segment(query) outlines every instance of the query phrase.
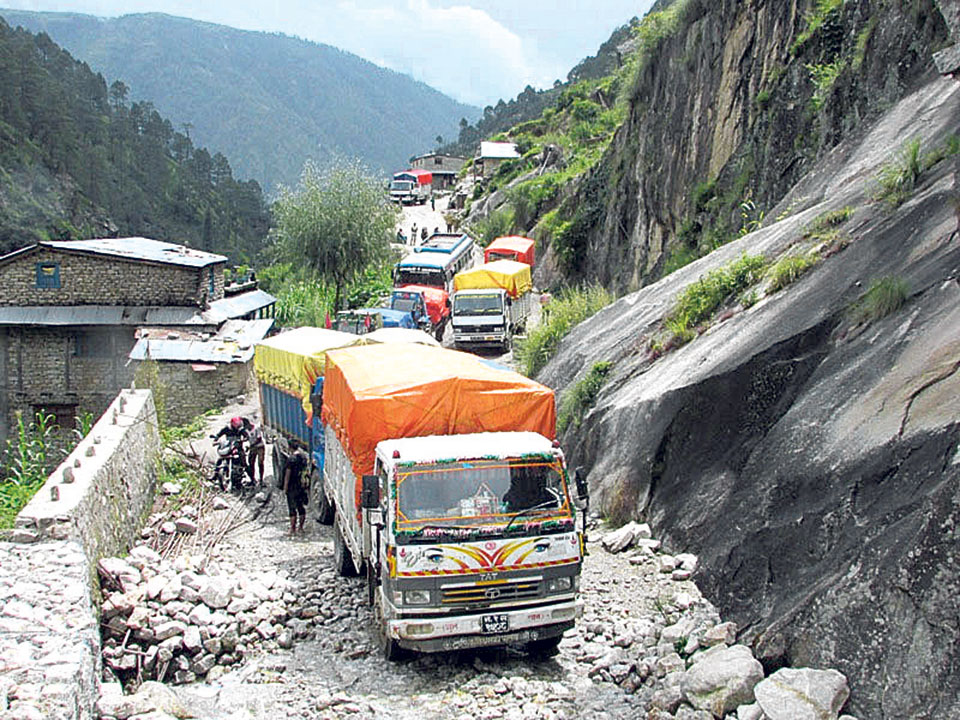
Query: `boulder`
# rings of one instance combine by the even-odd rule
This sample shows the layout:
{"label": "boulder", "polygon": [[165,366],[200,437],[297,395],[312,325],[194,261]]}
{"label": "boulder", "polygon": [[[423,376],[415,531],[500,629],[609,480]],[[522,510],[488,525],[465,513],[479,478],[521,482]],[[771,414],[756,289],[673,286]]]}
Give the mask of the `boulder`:
{"label": "boulder", "polygon": [[720,644],[733,645],[736,641],[737,625],[733,622],[724,622],[710,628],[702,635],[702,644],[711,647]]}
{"label": "boulder", "polygon": [[645,523],[641,524],[634,522],[630,522],[622,527],[604,536],[601,541],[602,546],[609,552],[614,553],[618,553],[631,547],[638,538],[651,538],[651,531],[649,525]]}
{"label": "boulder", "polygon": [[832,669],[824,670],[805,668],[782,668],[758,684],[755,689],[756,699],[764,713],[771,720],[835,720],[850,694],[846,677],[838,671]]}
{"label": "boulder", "polygon": [[763,677],[763,669],[748,647],[741,645],[729,647],[718,647],[708,651],[684,673],[681,686],[685,700],[696,709],[707,710],[720,718],[736,709],[740,705],[754,701],[754,687]]}
{"label": "boulder", "polygon": [[200,597],[206,605],[215,610],[227,607],[231,599],[235,586],[235,582],[227,576],[216,576],[214,577],[209,577],[200,589]]}

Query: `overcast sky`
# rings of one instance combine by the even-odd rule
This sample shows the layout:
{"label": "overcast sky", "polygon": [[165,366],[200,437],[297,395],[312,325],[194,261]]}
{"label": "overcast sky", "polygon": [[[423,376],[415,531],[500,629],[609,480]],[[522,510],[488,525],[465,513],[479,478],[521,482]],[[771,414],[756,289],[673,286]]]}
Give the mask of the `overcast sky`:
{"label": "overcast sky", "polygon": [[654,0],[355,0],[165,0],[0,0],[1,7],[45,11],[73,11],[108,17],[141,12],[162,12],[252,30],[276,31],[336,46],[421,80],[455,98],[481,107],[514,97],[528,85],[544,88],[561,78],[582,58],[595,53],[616,27],[646,12]]}

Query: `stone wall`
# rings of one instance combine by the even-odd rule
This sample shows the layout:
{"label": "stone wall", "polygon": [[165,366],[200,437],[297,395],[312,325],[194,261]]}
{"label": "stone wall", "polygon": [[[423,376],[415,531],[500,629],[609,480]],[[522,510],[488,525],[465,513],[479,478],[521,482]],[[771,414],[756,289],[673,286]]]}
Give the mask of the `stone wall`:
{"label": "stone wall", "polygon": [[[35,250],[16,257],[0,266],[0,287],[4,288],[0,305],[32,306],[37,305],[67,305],[200,306],[202,299],[213,301],[223,297],[223,263],[198,268],[121,259],[82,253],[60,251],[41,246]],[[56,263],[59,267],[60,288],[36,288],[37,263]],[[214,291],[210,293],[210,272],[214,274]]]}
{"label": "stone wall", "polygon": [[124,390],[18,517],[8,543],[0,542],[0,699],[0,716],[57,720],[92,720],[99,691],[100,638],[94,600],[97,586],[94,567],[100,557],[124,554],[141,526],[141,520],[152,504],[155,481],[155,462],[160,446],[153,399],[150,391]]}
{"label": "stone wall", "polygon": [[[156,393],[158,405],[162,405],[166,424],[175,426],[184,424],[211,408],[223,407],[239,395],[257,391],[251,363],[218,363],[210,369],[194,370],[192,363],[152,361],[156,368],[155,378],[152,372],[143,372],[139,377],[148,378],[149,385]],[[145,363],[135,363],[139,367]],[[200,365],[207,368],[212,366]]]}

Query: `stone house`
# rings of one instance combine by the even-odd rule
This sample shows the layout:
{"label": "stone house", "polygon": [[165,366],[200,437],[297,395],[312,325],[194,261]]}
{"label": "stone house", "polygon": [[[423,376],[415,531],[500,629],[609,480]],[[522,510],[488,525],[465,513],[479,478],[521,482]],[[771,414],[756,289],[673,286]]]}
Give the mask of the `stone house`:
{"label": "stone house", "polygon": [[[130,386],[136,366],[127,360],[140,326],[182,328],[213,335],[229,317],[216,303],[224,299],[224,256],[145,238],[117,238],[73,241],[43,241],[0,257],[0,420],[0,442],[14,423],[17,410],[30,417],[41,408],[54,415],[61,428],[72,428],[75,415],[88,411],[98,417],[122,388]],[[261,306],[272,307],[272,298],[264,292]],[[240,303],[246,313],[259,313],[248,304]]]}
{"label": "stone house", "polygon": [[462,157],[437,153],[429,153],[412,158],[410,168],[426,170],[433,174],[433,190],[443,190],[451,188],[456,184],[456,179],[466,160]]}
{"label": "stone house", "polygon": [[480,151],[474,162],[474,173],[486,179],[491,177],[504,161],[521,157],[515,143],[505,142],[496,142],[482,141],[480,147]]}

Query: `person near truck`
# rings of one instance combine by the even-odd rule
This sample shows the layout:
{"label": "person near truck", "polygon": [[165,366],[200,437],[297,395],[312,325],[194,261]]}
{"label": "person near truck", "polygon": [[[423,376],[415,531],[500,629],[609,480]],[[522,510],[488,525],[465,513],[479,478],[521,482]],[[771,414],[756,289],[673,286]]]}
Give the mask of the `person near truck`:
{"label": "person near truck", "polygon": [[247,418],[243,418],[244,429],[247,435],[248,444],[247,471],[251,481],[256,482],[257,469],[259,469],[259,484],[263,485],[264,475],[265,451],[265,441],[261,425],[256,425]]}
{"label": "person near truck", "polygon": [[290,521],[290,536],[303,533],[308,499],[307,484],[304,480],[303,475],[308,466],[308,459],[306,454],[303,450],[298,448],[291,456],[284,469],[282,487],[287,499]]}
{"label": "person near truck", "polygon": [[[225,436],[233,443],[235,442],[239,444],[241,462],[244,466],[244,470],[249,474],[247,459],[243,444],[248,440],[248,435],[244,423],[244,418],[237,416],[231,418],[229,422],[216,434],[210,437],[216,441]],[[216,466],[218,470],[226,463],[226,457],[220,457],[217,461]]]}

